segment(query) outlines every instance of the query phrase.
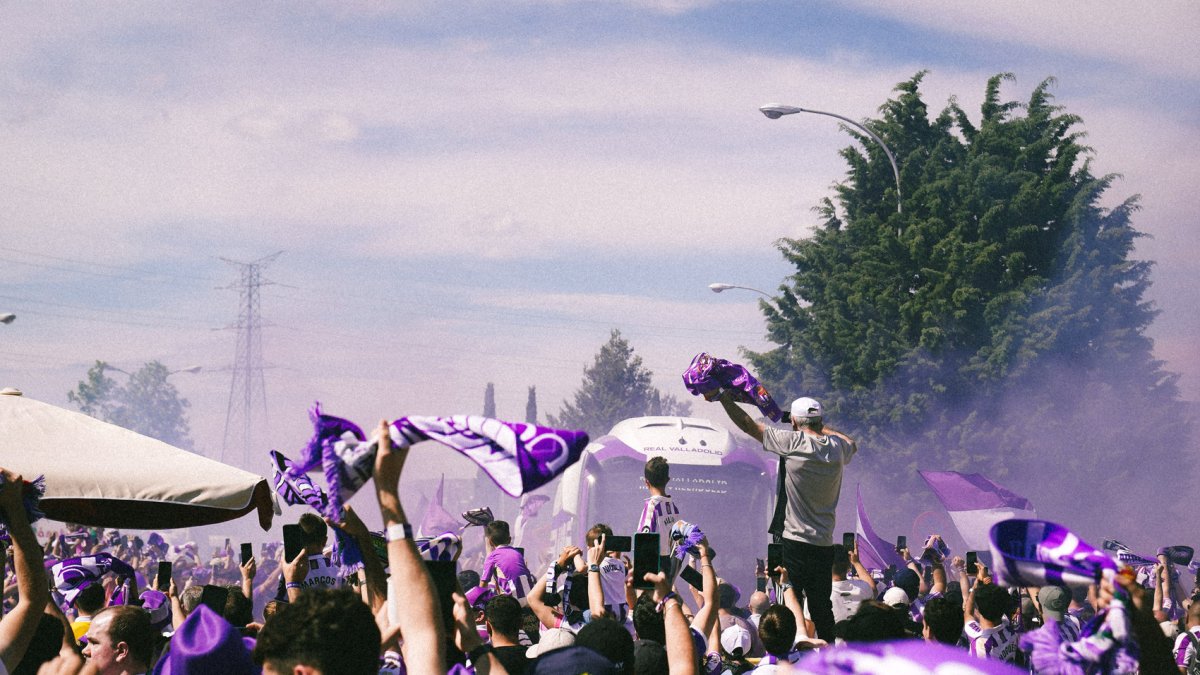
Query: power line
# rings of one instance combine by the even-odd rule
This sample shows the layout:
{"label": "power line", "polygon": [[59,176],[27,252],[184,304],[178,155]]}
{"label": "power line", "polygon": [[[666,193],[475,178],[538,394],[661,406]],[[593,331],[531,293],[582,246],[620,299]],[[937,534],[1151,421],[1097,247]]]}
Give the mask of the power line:
{"label": "power line", "polygon": [[[261,272],[283,252],[278,252],[248,263],[221,258],[224,262],[239,268],[240,280],[226,288],[240,290],[240,311],[237,323],[230,327],[237,329],[237,342],[220,461],[228,463],[236,455],[233,465],[245,468],[248,464],[247,458],[255,437],[255,398],[261,407],[259,424],[265,428],[267,421],[267,410],[262,345],[261,295],[260,287],[274,283],[263,279]],[[231,435],[240,431],[240,438],[235,452],[231,452]]]}

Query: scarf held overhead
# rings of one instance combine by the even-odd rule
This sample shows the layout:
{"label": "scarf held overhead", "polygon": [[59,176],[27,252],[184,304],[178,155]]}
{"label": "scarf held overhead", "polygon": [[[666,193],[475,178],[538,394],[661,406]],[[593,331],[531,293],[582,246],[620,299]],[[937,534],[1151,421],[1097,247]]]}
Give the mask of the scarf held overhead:
{"label": "scarf held overhead", "polygon": [[703,352],[694,357],[690,365],[682,377],[685,388],[695,396],[700,396],[710,401],[715,400],[724,391],[730,391],[737,402],[751,404],[757,407],[763,415],[775,422],[779,422],[784,414],[763,385],[744,367],[726,360],[717,358]]}

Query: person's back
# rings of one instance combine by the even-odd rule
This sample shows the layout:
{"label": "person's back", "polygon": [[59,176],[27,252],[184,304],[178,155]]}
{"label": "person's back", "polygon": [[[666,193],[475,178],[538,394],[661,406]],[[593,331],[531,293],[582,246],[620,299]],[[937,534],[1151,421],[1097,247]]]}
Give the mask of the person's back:
{"label": "person's back", "polygon": [[1012,663],[1016,661],[1018,656],[1018,631],[1004,619],[1007,606],[1010,601],[1007,591],[993,584],[980,584],[973,590],[975,607],[980,616],[980,620],[966,621],[964,631],[972,654],[981,658],[990,658]]}
{"label": "person's back", "polygon": [[481,575],[481,583],[494,586],[498,592],[516,597],[520,599],[525,597],[534,584],[534,579],[527,566],[521,552],[511,546],[511,537],[508,522],[500,520],[494,520],[485,527],[485,539],[488,550]]}
{"label": "person's back", "polygon": [[[1191,673],[1186,669],[1200,667],[1200,649],[1197,649],[1197,641],[1200,641],[1200,602],[1193,601],[1186,616],[1187,620],[1186,625],[1187,629],[1176,638],[1173,651],[1176,664],[1182,672]],[[1189,638],[1190,633],[1196,640]]]}
{"label": "person's back", "polygon": [[650,494],[645,503],[636,531],[643,533],[660,533],[660,555],[669,555],[671,551],[670,531],[673,524],[680,519],[680,512],[670,496],[665,493],[666,487],[670,479],[669,464],[664,457],[653,457],[647,461],[644,470],[644,483]]}
{"label": "person's back", "polygon": [[493,652],[503,665],[508,673],[519,675],[525,672],[528,662],[526,655],[527,648],[519,643],[519,639],[522,623],[522,612],[519,602],[514,598],[504,595],[499,595],[488,601],[484,609],[485,623],[493,648]]}
{"label": "person's back", "polygon": [[796,661],[798,653],[793,651],[797,633],[797,620],[791,610],[784,606],[776,604],[769,607],[760,619],[758,633],[760,639],[765,648],[766,652],[753,672],[764,675],[784,672],[779,665]]}

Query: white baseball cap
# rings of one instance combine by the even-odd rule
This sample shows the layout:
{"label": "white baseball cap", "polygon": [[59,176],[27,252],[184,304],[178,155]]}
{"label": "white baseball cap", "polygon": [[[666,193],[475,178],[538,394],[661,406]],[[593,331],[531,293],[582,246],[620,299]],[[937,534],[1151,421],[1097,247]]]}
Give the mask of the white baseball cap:
{"label": "white baseball cap", "polygon": [[823,410],[821,404],[815,399],[808,397],[800,397],[793,401],[790,408],[790,415],[793,419],[813,417],[823,417]]}
{"label": "white baseball cap", "polygon": [[[722,631],[720,639],[721,645],[725,652],[733,656],[743,656],[748,654],[752,643],[752,638],[748,630],[744,627],[735,623]],[[740,649],[740,654],[736,651]]]}
{"label": "white baseball cap", "polygon": [[910,601],[907,592],[901,588],[893,586],[886,591],[881,599],[883,603],[890,606],[894,606],[898,604],[909,605]]}

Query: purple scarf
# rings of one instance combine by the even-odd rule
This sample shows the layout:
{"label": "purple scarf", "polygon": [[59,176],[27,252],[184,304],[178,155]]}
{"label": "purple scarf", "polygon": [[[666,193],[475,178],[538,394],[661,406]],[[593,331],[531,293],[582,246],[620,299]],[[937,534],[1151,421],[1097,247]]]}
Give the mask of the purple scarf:
{"label": "purple scarf", "polygon": [[698,557],[699,553],[697,545],[706,537],[699,527],[688,522],[680,520],[673,524],[670,531],[670,538],[674,545],[674,557],[684,561],[686,554],[690,553]]}
{"label": "purple scarf", "polygon": [[1049,585],[1075,587],[1087,586],[1093,583],[1098,572],[1117,570],[1117,563],[1109,556],[1085,542],[1066,528],[1053,522],[1040,520],[1008,519],[995,524],[990,531],[990,542],[997,583],[1003,586],[1040,587]]}
{"label": "purple scarf", "polygon": [[[518,496],[546,484],[578,459],[589,440],[584,431],[559,430],[526,423],[508,422],[480,416],[454,416],[450,417],[401,417],[389,425],[389,435],[394,448],[405,448],[424,440],[434,440],[463,454],[480,466],[501,489],[511,496]],[[322,513],[334,521],[343,519],[343,505],[372,477],[378,439],[367,439],[359,426],[350,421],[322,413],[318,402],[310,412],[315,432],[296,463],[276,464],[282,474],[287,476],[298,495],[302,491],[294,485],[304,474],[321,466],[326,479],[328,493]]]}
{"label": "purple scarf", "polygon": [[717,358],[702,352],[695,357],[683,375],[683,382],[686,389],[694,395],[701,396],[709,401],[716,400],[724,390],[730,391],[737,402],[755,405],[768,418],[774,422],[779,422],[784,414],[762,384],[744,367],[726,360]]}
{"label": "purple scarf", "polygon": [[[50,570],[54,584],[66,601],[72,604],[77,595],[85,588],[99,581],[105,573],[114,572],[121,580],[134,578],[135,572],[130,565],[105,553],[98,553],[93,555],[65,559],[51,565]],[[114,604],[123,604],[114,601]]]}

